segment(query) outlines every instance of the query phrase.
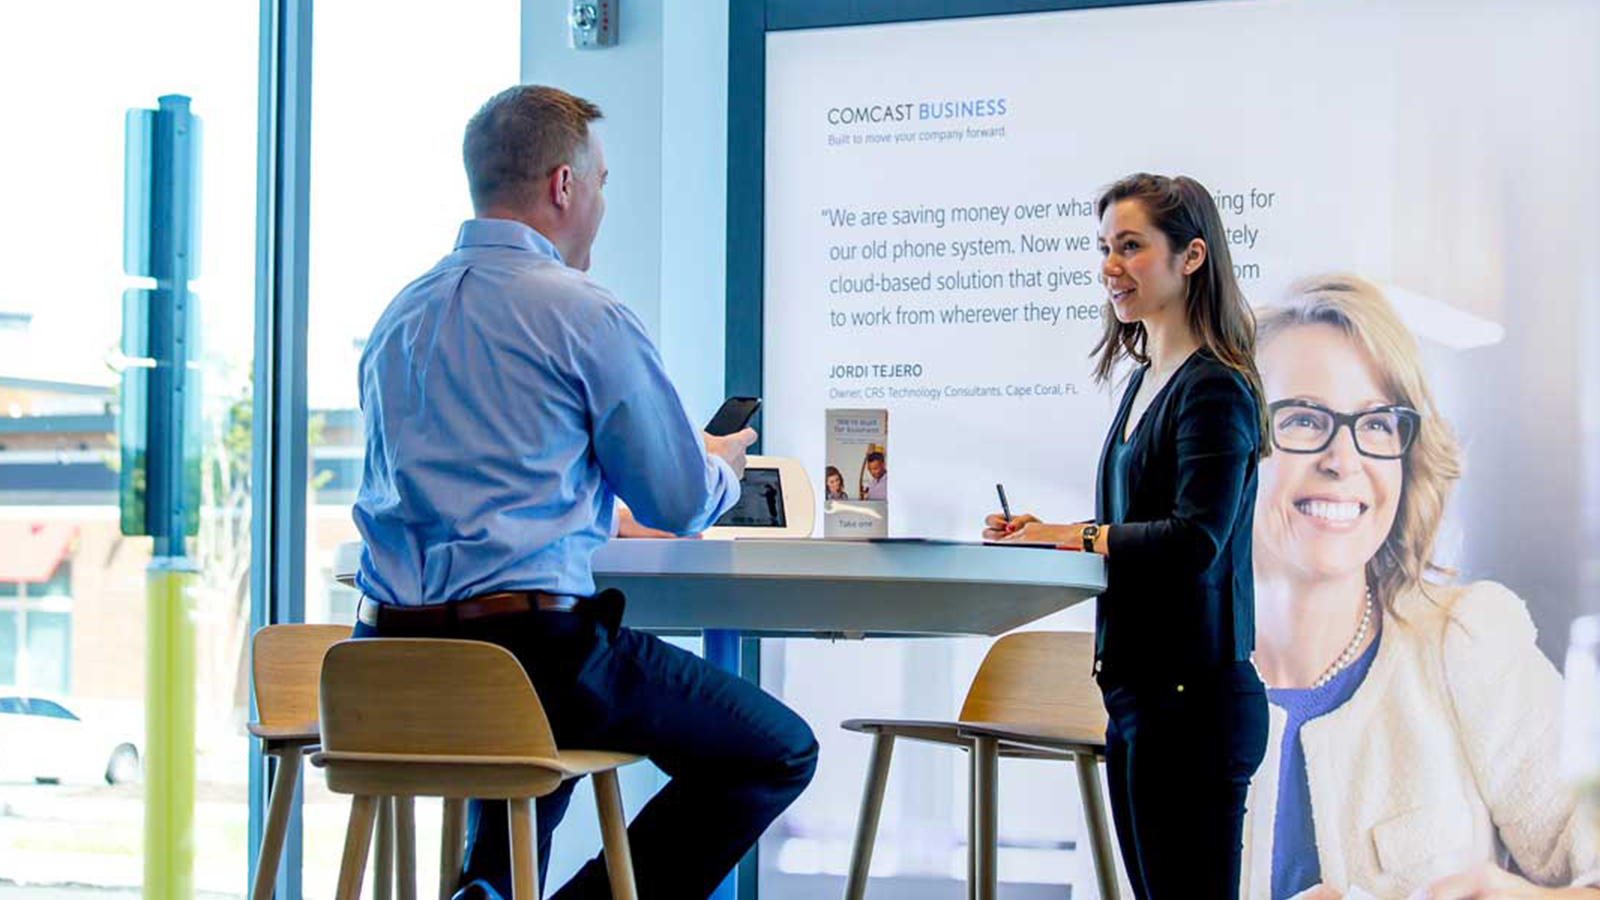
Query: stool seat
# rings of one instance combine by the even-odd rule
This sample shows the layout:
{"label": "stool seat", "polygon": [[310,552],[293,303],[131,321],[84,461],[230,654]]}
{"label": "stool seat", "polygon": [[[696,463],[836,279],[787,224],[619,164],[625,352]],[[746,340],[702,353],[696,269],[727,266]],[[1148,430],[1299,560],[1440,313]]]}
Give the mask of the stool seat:
{"label": "stool seat", "polygon": [[641,755],[610,751],[588,750],[559,751],[553,756],[516,757],[484,755],[435,755],[318,751],[310,757],[314,765],[325,766],[331,762],[340,762],[408,765],[451,765],[511,767],[527,767],[560,773],[564,780],[643,761],[645,757]]}
{"label": "stool seat", "polygon": [[312,765],[327,768],[329,789],[339,793],[420,795],[468,799],[504,799],[544,795],[566,780],[615,769],[644,760],[643,756],[609,751],[579,750],[560,752],[550,757],[505,757],[474,755],[451,756],[319,751],[311,756]]}
{"label": "stool seat", "polygon": [[301,742],[312,744],[320,742],[320,730],[315,720],[308,723],[283,725],[266,725],[256,722],[247,723],[247,730],[251,735],[266,741],[289,743]]}
{"label": "stool seat", "polygon": [[[1075,747],[1086,751],[1104,747],[1104,731],[1091,726],[1067,728],[1041,725],[1035,726],[980,721],[859,718],[843,721],[840,727],[848,731],[871,734],[888,733],[900,738],[938,744],[965,746],[980,732],[1021,745],[1027,744],[1038,750],[1056,748],[1069,756]],[[1020,755],[1029,748],[1003,745],[1000,749],[1003,756]]]}
{"label": "stool seat", "polygon": [[962,738],[992,737],[1004,742],[1001,747],[1002,755],[1025,750],[1055,750],[1067,753],[1092,753],[1104,755],[1105,733],[1103,728],[1020,724],[997,722],[961,721],[956,723]]}

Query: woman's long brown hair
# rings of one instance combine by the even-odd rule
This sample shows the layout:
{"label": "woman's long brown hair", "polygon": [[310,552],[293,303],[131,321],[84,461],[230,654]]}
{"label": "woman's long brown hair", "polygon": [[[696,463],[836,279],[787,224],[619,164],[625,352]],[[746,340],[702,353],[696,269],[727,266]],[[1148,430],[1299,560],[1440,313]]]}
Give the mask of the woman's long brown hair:
{"label": "woman's long brown hair", "polygon": [[[1113,204],[1124,200],[1138,200],[1155,226],[1166,236],[1172,253],[1181,253],[1197,237],[1205,243],[1206,255],[1201,267],[1187,278],[1186,308],[1188,325],[1201,344],[1223,363],[1241,374],[1251,389],[1257,405],[1261,456],[1271,454],[1269,424],[1263,386],[1255,360],[1256,328],[1253,315],[1236,280],[1220,215],[1209,191],[1193,178],[1136,173],[1118,180],[1103,192],[1096,202],[1097,219]],[[1098,357],[1094,374],[1098,383],[1108,382],[1118,361],[1125,357],[1144,365],[1150,362],[1147,351],[1148,333],[1141,322],[1121,323],[1108,302],[1104,312],[1105,330],[1090,355]]]}

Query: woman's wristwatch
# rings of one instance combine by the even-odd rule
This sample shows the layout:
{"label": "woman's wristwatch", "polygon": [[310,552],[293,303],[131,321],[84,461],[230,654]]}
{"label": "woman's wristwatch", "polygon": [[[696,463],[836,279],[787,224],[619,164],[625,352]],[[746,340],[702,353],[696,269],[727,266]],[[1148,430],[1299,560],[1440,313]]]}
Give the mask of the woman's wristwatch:
{"label": "woman's wristwatch", "polygon": [[1083,548],[1086,552],[1095,552],[1094,543],[1095,539],[1100,535],[1100,525],[1091,523],[1084,526],[1081,536],[1082,536]]}

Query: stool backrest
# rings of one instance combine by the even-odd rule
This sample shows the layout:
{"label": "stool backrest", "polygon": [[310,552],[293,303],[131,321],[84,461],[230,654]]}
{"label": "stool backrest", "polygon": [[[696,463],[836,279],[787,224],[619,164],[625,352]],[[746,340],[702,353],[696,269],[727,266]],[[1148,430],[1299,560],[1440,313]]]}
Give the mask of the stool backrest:
{"label": "stool backrest", "polygon": [[557,752],[552,732],[536,692],[518,660],[504,648],[486,642],[434,639],[377,638],[345,641],[330,647],[322,666],[320,701],[322,745],[325,751],[419,755],[553,757]]}
{"label": "stool backrest", "polygon": [[262,725],[277,728],[294,728],[313,733],[317,730],[319,676],[323,658],[328,648],[350,636],[351,628],[347,625],[283,624],[263,627],[252,638],[252,673],[258,720]]}
{"label": "stool backrest", "polygon": [[991,646],[967,694],[960,715],[961,721],[1002,723],[1067,734],[1104,733],[1107,718],[1101,694],[1092,676],[1094,641],[1092,632],[1018,632],[1002,637]]}

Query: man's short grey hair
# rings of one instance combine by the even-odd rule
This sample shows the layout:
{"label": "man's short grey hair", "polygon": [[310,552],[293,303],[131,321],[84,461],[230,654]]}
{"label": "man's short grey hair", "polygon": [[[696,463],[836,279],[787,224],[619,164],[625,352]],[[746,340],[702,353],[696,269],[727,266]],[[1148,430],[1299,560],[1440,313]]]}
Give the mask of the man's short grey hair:
{"label": "man's short grey hair", "polygon": [[603,118],[597,105],[551,86],[519,85],[500,92],[486,102],[468,122],[463,142],[463,155],[473,206],[480,210],[495,206],[524,206],[535,194],[539,183],[562,164],[584,172],[590,163],[588,123]]}

